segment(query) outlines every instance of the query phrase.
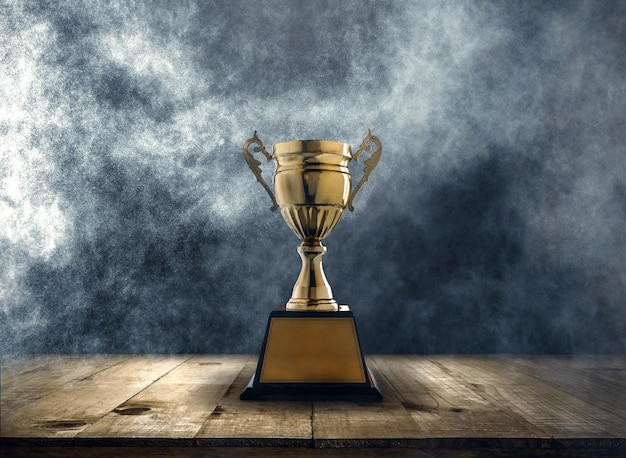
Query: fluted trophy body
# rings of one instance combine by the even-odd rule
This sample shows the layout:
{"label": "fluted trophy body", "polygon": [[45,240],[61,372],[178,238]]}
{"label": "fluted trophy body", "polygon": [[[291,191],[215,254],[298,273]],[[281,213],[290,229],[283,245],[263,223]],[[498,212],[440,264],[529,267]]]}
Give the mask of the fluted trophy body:
{"label": "fluted trophy body", "polygon": [[350,146],[344,143],[332,141],[290,141],[273,145],[273,156],[277,165],[274,177],[274,188],[277,202],[283,217],[287,224],[302,241],[298,249],[302,262],[302,267],[291,297],[286,306],[287,310],[338,310],[338,305],[333,296],[332,290],[323,270],[322,258],[326,250],[321,241],[331,233],[341,217],[348,201],[351,187],[351,178],[348,165],[352,158]]}
{"label": "fluted trophy body", "polygon": [[[272,199],[274,211],[278,206],[284,219],[301,241],[298,251],[302,260],[302,268],[285,309],[292,311],[338,311],[338,305],[323,269],[322,258],[327,249],[321,241],[330,234],[340,219],[346,206],[353,211],[352,201],[375,167],[382,152],[380,141],[369,133],[356,154],[352,154],[350,145],[342,142],[325,140],[299,140],[277,143],[273,148],[273,152],[270,156],[255,133],[244,145],[244,155],[249,166]],[[261,176],[260,162],[255,159],[248,149],[254,144],[258,145],[252,151],[262,153],[268,161],[272,159],[276,160],[276,169],[273,176],[274,194]],[[373,143],[377,150],[365,161],[364,176],[355,188],[351,190],[352,179],[348,166],[351,160],[357,160],[362,151],[370,151]]]}

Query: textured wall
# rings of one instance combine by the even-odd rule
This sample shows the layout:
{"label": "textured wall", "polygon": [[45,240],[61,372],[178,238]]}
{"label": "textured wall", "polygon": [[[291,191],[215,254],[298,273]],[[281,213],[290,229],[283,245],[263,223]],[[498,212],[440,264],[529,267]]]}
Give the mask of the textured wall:
{"label": "textured wall", "polygon": [[290,139],[329,138],[357,146],[370,128],[384,143],[383,159],[355,203],[327,241],[326,272],[339,301],[352,305],[367,352],[626,352],[626,52],[626,2],[257,1],[138,2],[0,1],[0,352],[257,352],[269,310],[286,302],[299,269],[298,241],[278,214],[269,212],[270,201],[247,168],[240,149],[255,129],[267,146]]}

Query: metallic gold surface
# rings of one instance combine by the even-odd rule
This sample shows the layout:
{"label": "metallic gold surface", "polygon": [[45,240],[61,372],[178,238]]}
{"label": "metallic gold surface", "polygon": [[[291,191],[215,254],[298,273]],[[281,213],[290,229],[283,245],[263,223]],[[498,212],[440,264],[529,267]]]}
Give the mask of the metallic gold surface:
{"label": "metallic gold surface", "polygon": [[307,318],[273,318],[270,325],[260,378],[260,383],[366,383],[366,378],[353,318]]}
{"label": "metallic gold surface", "polygon": [[[350,146],[343,142],[324,140],[298,140],[279,143],[273,146],[273,155],[269,155],[256,133],[244,143],[244,157],[252,172],[270,196],[273,202],[272,211],[278,206],[285,221],[302,242],[298,248],[302,261],[302,269],[293,289],[292,296],[286,306],[286,310],[301,311],[309,310],[320,311],[338,311],[338,306],[323,270],[322,258],[326,250],[321,241],[330,234],[340,219],[346,206],[353,211],[353,200],[380,160],[382,149],[381,141],[369,131],[356,154],[352,155]],[[374,144],[376,149],[365,163],[364,174],[355,188],[351,191],[351,177],[348,165],[353,158],[356,162],[364,151],[371,151]],[[255,159],[250,150],[252,144],[254,153],[262,153],[268,161],[275,159],[276,169],[273,176],[274,193],[262,177],[261,162]]]}
{"label": "metallic gold surface", "polygon": [[272,158],[267,152],[257,135],[255,130],[253,137],[249,139],[245,142],[243,150],[244,152],[244,156],[249,167],[255,176],[258,182],[262,185],[269,195],[272,200],[273,204],[270,211],[275,211],[278,206],[274,195],[262,176],[262,169],[260,168],[261,162],[255,159],[253,155],[249,151],[249,146],[252,144],[258,144],[253,148],[254,152],[261,152],[266,158],[269,163]]}
{"label": "metallic gold surface", "polygon": [[371,174],[376,167],[382,154],[382,145],[379,139],[371,134],[371,130],[368,129],[368,134],[362,143],[358,151],[353,155],[353,159],[358,162],[358,159],[364,151],[371,151],[372,147],[370,143],[374,143],[377,147],[377,148],[370,158],[363,162],[367,165],[364,169],[364,175],[352,192],[349,199],[348,204],[350,211],[354,210],[352,203],[355,197],[365,182],[367,182]]}

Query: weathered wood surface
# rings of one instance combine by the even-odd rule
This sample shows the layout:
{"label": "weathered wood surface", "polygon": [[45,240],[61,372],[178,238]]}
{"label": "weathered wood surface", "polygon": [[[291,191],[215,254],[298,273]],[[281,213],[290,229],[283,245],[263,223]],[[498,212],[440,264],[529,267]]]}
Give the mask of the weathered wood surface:
{"label": "weathered wood surface", "polygon": [[42,356],[3,358],[1,376],[1,438],[4,450],[16,456],[29,445],[29,457],[39,454],[89,456],[95,449],[110,456],[132,456],[131,450],[147,456],[201,456],[211,451],[238,450],[242,456],[290,456],[298,446],[298,455],[313,454],[321,448],[330,456],[368,456],[367,447],[375,448],[378,456],[392,456],[394,450],[405,456],[435,456],[436,450],[455,451],[458,456],[474,456],[486,450],[507,456],[523,456],[531,450],[534,456],[552,456],[565,450],[573,456],[626,456],[626,356],[372,356],[366,360],[377,378],[385,400],[379,403],[239,401],[239,395],[255,370],[256,357],[236,355],[140,355]]}

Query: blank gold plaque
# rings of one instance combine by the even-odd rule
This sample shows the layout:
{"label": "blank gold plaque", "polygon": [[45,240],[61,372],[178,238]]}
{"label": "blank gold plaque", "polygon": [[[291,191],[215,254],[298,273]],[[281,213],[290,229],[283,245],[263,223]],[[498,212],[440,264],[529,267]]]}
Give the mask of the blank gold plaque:
{"label": "blank gold plaque", "polygon": [[285,318],[273,317],[271,321],[260,379],[260,383],[362,383],[366,382],[362,359],[353,318]]}

